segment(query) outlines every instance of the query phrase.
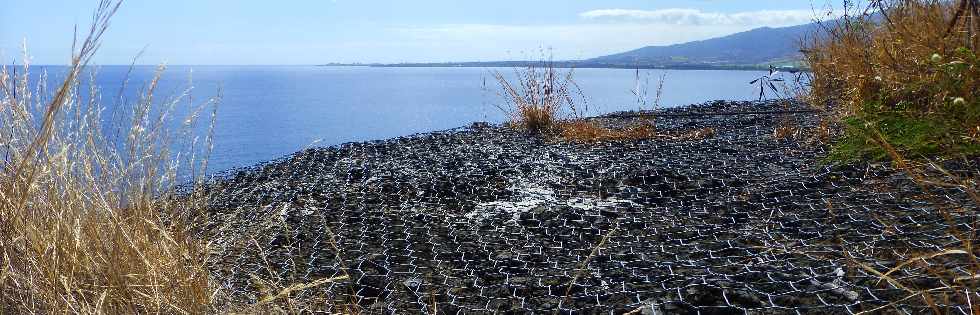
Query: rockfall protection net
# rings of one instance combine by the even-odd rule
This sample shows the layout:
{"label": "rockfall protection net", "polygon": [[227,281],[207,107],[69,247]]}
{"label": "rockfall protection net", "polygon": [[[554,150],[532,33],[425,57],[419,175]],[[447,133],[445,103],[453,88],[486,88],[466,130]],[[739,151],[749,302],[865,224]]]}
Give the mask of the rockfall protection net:
{"label": "rockfall protection net", "polygon": [[[891,274],[907,289],[879,279],[868,268],[884,272],[911,257],[960,245],[947,231],[954,226],[964,230],[976,217],[976,209],[958,188],[934,191],[942,200],[923,198],[920,190],[908,177],[883,165],[835,166],[820,164],[827,148],[801,140],[775,140],[772,131],[781,118],[768,115],[693,116],[656,119],[658,131],[715,128],[715,136],[706,139],[633,141],[595,144],[576,144],[548,140],[497,127],[464,129],[306,151],[247,170],[231,173],[215,186],[211,229],[217,254],[211,264],[230,297],[248,302],[258,298],[256,279],[275,279],[283,286],[339,276],[350,277],[295,293],[295,297],[319,302],[325,311],[355,307],[367,313],[489,313],[493,312],[578,313],[856,313],[872,310],[912,314],[926,311],[921,300],[906,290],[940,286],[926,269],[942,264],[947,270],[968,274],[968,265],[952,255],[922,261]],[[776,103],[735,104],[717,103],[678,111],[699,112],[772,109]],[[951,312],[970,313],[965,296],[980,302],[976,291],[935,302]],[[805,128],[814,126],[814,114],[796,113],[786,115]],[[975,160],[961,167],[965,175],[976,175]],[[607,118],[604,124],[625,124],[626,118]],[[942,208],[950,204],[969,206],[960,212]]]}

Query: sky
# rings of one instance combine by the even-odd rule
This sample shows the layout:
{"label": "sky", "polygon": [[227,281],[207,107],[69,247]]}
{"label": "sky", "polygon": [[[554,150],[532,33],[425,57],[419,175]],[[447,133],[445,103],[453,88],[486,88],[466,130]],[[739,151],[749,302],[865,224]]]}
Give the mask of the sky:
{"label": "sky", "polygon": [[[333,63],[384,63],[517,60],[540,59],[545,54],[557,60],[578,60],[616,53],[651,45],[665,45],[717,37],[764,26],[777,27],[807,23],[827,10],[826,0],[539,0],[497,0],[485,1],[451,0],[287,0],[269,1],[245,0],[126,0],[114,18],[94,62],[103,65],[128,64],[142,51],[138,64],[203,65],[303,65]],[[0,8],[0,57],[6,63],[22,60],[24,43],[32,64],[64,64],[69,59],[74,26],[87,30],[97,0],[11,0]]]}

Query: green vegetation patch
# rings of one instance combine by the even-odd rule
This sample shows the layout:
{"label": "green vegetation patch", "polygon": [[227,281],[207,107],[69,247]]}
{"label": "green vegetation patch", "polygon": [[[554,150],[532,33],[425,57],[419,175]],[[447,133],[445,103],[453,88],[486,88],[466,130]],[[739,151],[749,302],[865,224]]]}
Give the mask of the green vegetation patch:
{"label": "green vegetation patch", "polygon": [[980,103],[975,102],[971,103],[950,101],[945,111],[922,114],[909,110],[902,110],[901,105],[895,110],[881,111],[882,106],[875,104],[866,105],[862,112],[844,120],[845,130],[844,136],[833,145],[830,159],[836,161],[854,161],[863,159],[878,160],[889,160],[890,156],[881,142],[886,142],[905,158],[916,159],[927,157],[944,156],[948,157],[980,155],[980,141],[976,124],[980,119]]}

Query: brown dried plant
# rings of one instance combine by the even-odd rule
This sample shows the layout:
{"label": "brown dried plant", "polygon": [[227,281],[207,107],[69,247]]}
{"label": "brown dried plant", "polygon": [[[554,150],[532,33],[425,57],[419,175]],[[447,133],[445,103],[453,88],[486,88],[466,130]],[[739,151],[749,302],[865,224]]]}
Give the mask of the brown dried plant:
{"label": "brown dried plant", "polygon": [[32,89],[29,61],[27,57],[19,74],[11,66],[0,69],[0,200],[0,313],[36,314],[59,313],[168,313],[199,314],[209,311],[214,293],[205,264],[207,253],[206,243],[194,237],[187,223],[202,209],[200,193],[177,193],[177,185],[185,179],[193,183],[202,181],[211,142],[210,131],[204,141],[203,151],[172,160],[175,136],[192,134],[197,116],[218,100],[211,98],[190,110],[189,116],[172,124],[174,108],[187,102],[184,96],[161,100],[154,96],[162,67],[134,103],[122,105],[130,109],[123,137],[112,137],[94,82],[86,92],[80,84],[108,26],[121,2],[102,0],[95,12],[87,37],[77,43],[66,74],[51,92],[47,88],[45,75],[41,75],[36,89]]}
{"label": "brown dried plant", "polygon": [[[562,115],[579,116],[587,109],[587,104],[579,87],[574,80],[574,68],[563,72],[551,62],[542,62],[540,66],[533,65],[513,70],[516,79],[513,83],[499,71],[492,72],[494,77],[501,87],[501,95],[506,104],[496,106],[508,115],[513,126],[535,133],[544,133],[553,131]],[[580,104],[586,107],[579,108]]]}

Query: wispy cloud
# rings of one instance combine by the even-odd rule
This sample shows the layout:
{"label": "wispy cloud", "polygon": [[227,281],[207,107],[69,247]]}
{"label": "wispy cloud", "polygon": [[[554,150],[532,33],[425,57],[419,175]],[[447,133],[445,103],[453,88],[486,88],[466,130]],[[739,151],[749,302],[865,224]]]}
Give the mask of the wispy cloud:
{"label": "wispy cloud", "polygon": [[812,10],[768,10],[731,13],[707,12],[696,9],[673,8],[675,9],[647,10],[615,9],[603,9],[587,11],[580,14],[583,18],[599,20],[620,20],[658,24],[683,25],[738,25],[755,26],[759,25],[772,26],[782,26],[802,24],[812,21],[816,15]]}

